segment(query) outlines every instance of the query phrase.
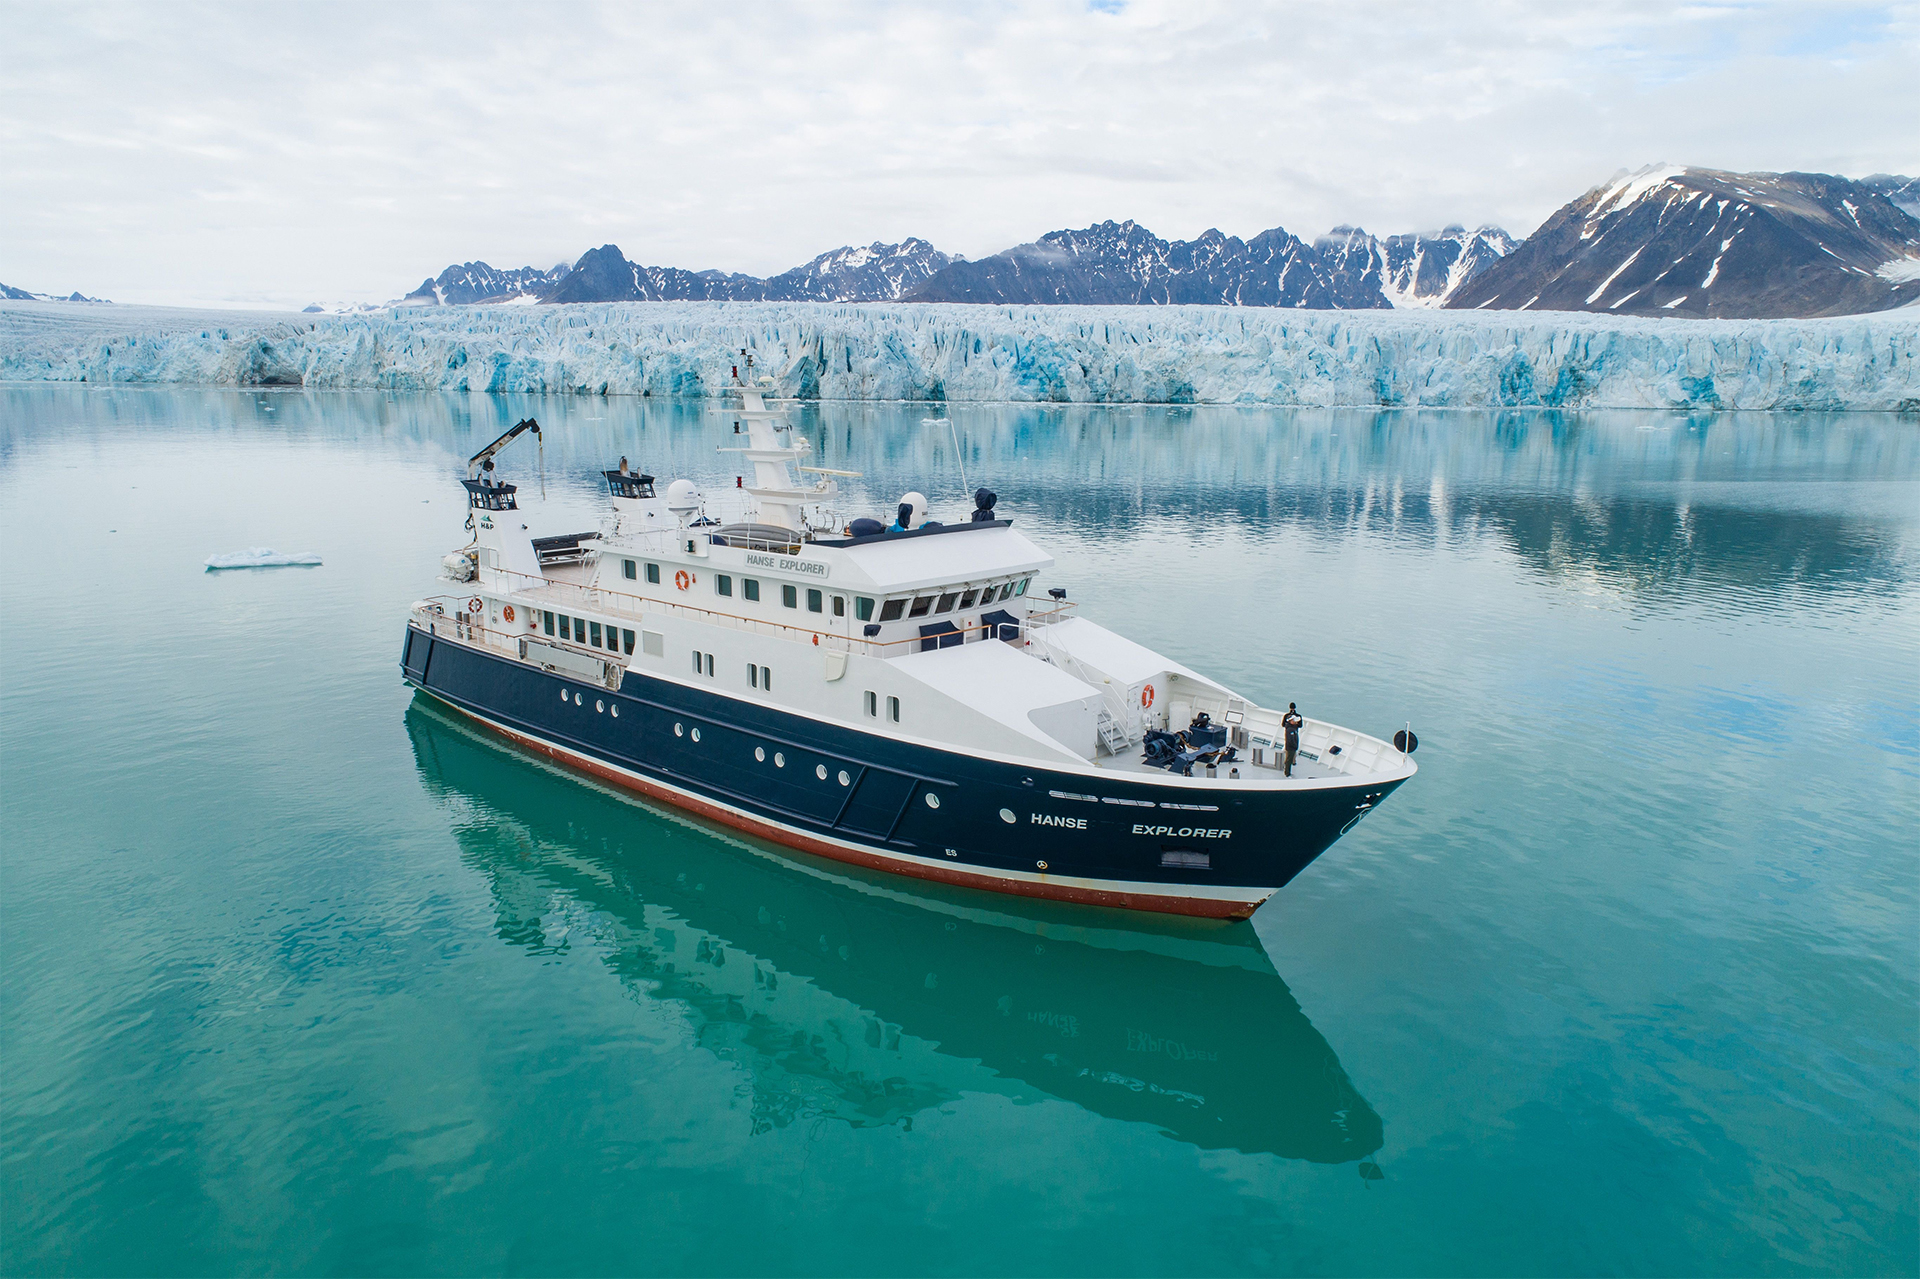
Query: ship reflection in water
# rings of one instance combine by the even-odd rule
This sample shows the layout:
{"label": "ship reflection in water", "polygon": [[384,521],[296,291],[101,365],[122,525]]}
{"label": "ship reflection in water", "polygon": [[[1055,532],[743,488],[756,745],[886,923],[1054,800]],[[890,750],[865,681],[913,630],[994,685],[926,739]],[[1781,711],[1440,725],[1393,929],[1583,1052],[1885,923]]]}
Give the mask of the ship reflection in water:
{"label": "ship reflection in water", "polygon": [[676,1004],[700,1045],[743,1070],[756,1132],[810,1119],[911,1127],[917,1114],[972,1093],[1039,1091],[1113,1119],[1144,1122],[1193,1145],[1328,1163],[1363,1160],[1381,1147],[1382,1125],[1273,969],[1250,925],[1163,920],[997,897],[861,873],[670,817],[518,757],[417,699],[405,721],[425,786],[455,814],[455,833],[469,863],[489,878],[502,939],[536,954],[589,946],[640,997]]}

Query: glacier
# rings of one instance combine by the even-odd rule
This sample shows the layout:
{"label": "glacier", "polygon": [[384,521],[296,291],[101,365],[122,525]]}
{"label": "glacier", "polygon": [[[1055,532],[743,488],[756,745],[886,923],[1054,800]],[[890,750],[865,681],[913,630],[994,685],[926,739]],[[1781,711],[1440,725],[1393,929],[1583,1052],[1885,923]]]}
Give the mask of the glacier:
{"label": "glacier", "polygon": [[700,396],[720,394],[745,351],[784,395],[806,399],[1488,408],[1503,407],[1920,411],[1920,314],[1913,309],[1816,320],[1659,319],[1575,313],[1290,310],[1207,306],[1119,307],[701,302],[396,308],[343,316],[15,302],[0,303],[0,380],[212,386]]}

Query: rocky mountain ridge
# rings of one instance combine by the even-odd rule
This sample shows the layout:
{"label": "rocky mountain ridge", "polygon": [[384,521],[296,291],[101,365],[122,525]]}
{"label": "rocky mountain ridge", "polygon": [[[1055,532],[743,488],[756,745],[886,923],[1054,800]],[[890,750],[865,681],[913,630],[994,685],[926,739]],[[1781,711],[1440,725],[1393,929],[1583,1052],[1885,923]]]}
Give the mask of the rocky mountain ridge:
{"label": "rocky mountain ridge", "polygon": [[1915,194],[1913,181],[1883,175],[1863,183],[1824,173],[1741,174],[1677,166],[1657,166],[1619,175],[1558,210],[1526,241],[1458,290],[1447,302],[1448,307],[1608,312],[1627,315],[1738,318],[1798,318],[1873,312],[1920,302],[1920,220],[1892,199]]}

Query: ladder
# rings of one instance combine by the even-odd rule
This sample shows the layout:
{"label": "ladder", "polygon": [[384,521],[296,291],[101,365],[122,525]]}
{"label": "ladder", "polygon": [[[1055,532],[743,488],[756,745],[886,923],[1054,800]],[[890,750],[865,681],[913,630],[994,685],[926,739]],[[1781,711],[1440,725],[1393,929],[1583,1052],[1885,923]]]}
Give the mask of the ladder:
{"label": "ladder", "polygon": [[1112,716],[1107,710],[1101,709],[1098,714],[1096,725],[1098,734],[1102,743],[1109,755],[1118,756],[1127,752],[1131,745],[1128,733]]}

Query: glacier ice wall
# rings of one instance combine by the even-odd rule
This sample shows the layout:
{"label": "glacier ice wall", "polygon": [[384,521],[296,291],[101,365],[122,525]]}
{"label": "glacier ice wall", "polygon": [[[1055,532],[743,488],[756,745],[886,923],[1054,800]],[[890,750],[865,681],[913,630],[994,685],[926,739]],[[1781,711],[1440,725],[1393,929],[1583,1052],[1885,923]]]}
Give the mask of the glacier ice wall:
{"label": "glacier ice wall", "polygon": [[0,379],[241,386],[701,396],[723,389],[744,348],[786,395],[823,399],[1477,407],[1507,406],[1920,411],[1920,315],[1908,310],[1836,319],[1749,321],[1639,319],[1568,313],[1312,312],[1216,307],[1125,308],[767,303],[642,303],[395,309],[321,317],[25,302],[0,305]]}

